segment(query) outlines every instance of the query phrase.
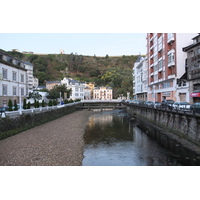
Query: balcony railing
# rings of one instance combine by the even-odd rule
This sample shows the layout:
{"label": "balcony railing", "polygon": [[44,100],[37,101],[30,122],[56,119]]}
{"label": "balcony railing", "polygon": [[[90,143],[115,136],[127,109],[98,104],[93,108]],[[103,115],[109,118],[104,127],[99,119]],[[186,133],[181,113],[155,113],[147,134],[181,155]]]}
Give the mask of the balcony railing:
{"label": "balcony railing", "polygon": [[167,41],[167,43],[171,43],[174,42],[175,38],[174,39],[174,35],[170,35],[170,36]]}
{"label": "balcony railing", "polygon": [[175,78],[175,74],[172,74],[168,76],[168,80],[169,79]]}
{"label": "balcony railing", "polygon": [[175,60],[172,60],[168,62],[168,67],[176,66],[175,65]]}

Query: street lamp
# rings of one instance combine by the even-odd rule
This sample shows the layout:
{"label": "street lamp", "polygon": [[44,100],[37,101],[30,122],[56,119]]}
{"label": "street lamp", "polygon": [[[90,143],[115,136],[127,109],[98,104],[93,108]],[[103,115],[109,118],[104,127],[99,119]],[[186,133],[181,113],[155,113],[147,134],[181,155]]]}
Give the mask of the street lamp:
{"label": "street lamp", "polygon": [[61,104],[61,91],[60,93],[60,106]]}
{"label": "street lamp", "polygon": [[19,105],[20,103],[19,113],[21,116],[22,112],[21,107],[22,107],[21,100],[21,87],[19,87],[19,102],[20,100]]}
{"label": "street lamp", "polygon": [[153,89],[154,101],[156,101],[155,89],[155,85],[153,85]]}

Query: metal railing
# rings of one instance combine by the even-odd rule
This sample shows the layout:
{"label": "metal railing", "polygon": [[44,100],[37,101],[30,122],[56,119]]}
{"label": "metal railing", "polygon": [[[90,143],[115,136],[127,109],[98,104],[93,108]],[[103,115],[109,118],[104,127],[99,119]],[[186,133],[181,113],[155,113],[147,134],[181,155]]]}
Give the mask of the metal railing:
{"label": "metal railing", "polygon": [[59,109],[63,107],[71,106],[79,104],[81,102],[72,102],[74,103],[70,103],[61,105],[54,106],[40,107],[38,108],[24,109],[16,111],[7,111],[0,113],[0,117],[2,118],[6,117],[13,118],[20,116],[22,114],[31,114],[35,113],[46,112],[50,110]]}

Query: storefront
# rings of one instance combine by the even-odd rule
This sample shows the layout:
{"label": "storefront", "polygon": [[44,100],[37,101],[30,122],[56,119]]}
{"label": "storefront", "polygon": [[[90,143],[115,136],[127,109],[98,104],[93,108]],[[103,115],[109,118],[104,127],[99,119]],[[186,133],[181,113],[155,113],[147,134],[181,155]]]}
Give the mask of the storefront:
{"label": "storefront", "polygon": [[196,103],[196,102],[200,102],[200,92],[194,92],[190,94],[190,98],[191,96],[193,98],[193,102]]}

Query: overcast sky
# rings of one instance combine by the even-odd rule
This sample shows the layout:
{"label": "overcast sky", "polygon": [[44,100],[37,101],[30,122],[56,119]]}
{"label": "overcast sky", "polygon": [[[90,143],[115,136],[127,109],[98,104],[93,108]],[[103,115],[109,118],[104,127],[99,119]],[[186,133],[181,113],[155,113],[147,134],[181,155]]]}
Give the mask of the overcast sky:
{"label": "overcast sky", "polygon": [[35,53],[42,53],[46,54],[59,53],[60,49],[64,50],[66,54],[74,53],[93,56],[94,54],[97,56],[104,56],[107,54],[110,56],[127,55],[131,55],[146,54],[146,33],[0,33],[0,48],[4,50],[9,51],[13,49],[18,49],[20,52],[25,51],[32,51]]}

